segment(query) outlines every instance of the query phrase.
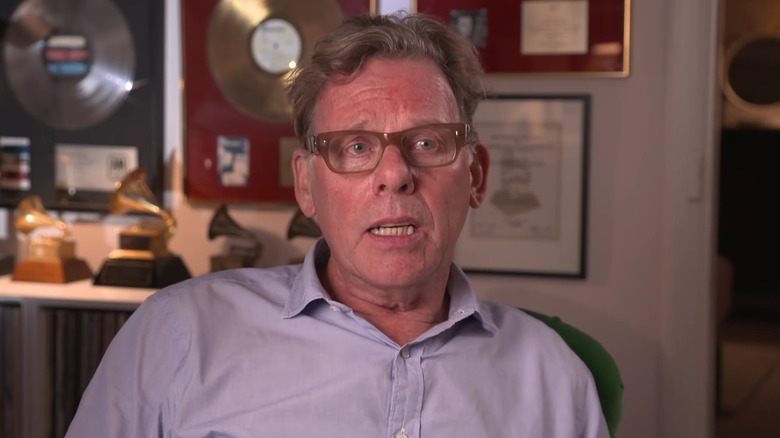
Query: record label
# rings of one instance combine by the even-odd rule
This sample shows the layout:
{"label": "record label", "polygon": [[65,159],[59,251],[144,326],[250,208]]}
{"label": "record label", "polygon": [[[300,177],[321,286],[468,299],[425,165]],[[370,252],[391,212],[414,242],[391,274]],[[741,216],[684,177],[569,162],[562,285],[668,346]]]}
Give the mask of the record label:
{"label": "record label", "polygon": [[256,63],[262,70],[270,74],[277,75],[287,72],[295,68],[300,60],[303,48],[301,37],[295,26],[285,20],[277,18],[262,21],[252,33],[251,46],[251,52]]}
{"label": "record label", "polygon": [[91,60],[92,56],[85,37],[81,35],[55,35],[44,41],[43,54],[43,58],[46,69],[50,75],[56,79],[70,79],[81,80],[89,73],[91,65]]}

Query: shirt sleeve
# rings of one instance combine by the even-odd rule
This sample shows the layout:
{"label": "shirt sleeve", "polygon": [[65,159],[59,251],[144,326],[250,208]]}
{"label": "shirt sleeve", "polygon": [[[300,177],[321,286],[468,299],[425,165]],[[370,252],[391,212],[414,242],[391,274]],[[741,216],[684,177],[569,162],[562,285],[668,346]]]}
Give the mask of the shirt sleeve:
{"label": "shirt sleeve", "polygon": [[102,359],[82,398],[75,416],[66,434],[66,438],[117,437],[162,437],[175,419],[176,384],[175,377],[186,351],[187,342],[172,310],[173,306],[166,306],[166,296],[152,296],[139,306],[115,336]]}
{"label": "shirt sleeve", "polygon": [[602,410],[597,391],[596,386],[590,374],[586,373],[587,375],[583,382],[580,393],[582,399],[579,404],[578,415],[578,419],[581,424],[581,438],[610,438],[610,433]]}

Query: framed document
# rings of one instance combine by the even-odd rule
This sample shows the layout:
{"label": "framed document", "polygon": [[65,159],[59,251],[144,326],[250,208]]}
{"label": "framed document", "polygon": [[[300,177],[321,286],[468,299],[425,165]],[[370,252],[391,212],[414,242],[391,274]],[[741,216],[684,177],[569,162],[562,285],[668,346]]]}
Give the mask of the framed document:
{"label": "framed document", "polygon": [[629,74],[630,19],[630,0],[416,0],[416,11],[431,14],[450,24],[460,33],[469,38],[478,50],[485,70],[490,74],[548,74],[625,77]]}
{"label": "framed document", "polygon": [[532,95],[514,96],[490,96],[479,104],[473,123],[481,142],[486,145],[491,155],[487,194],[481,207],[470,212],[456,250],[456,260],[464,270],[474,272],[555,276],[585,278],[586,254],[586,211],[590,97],[586,95]]}

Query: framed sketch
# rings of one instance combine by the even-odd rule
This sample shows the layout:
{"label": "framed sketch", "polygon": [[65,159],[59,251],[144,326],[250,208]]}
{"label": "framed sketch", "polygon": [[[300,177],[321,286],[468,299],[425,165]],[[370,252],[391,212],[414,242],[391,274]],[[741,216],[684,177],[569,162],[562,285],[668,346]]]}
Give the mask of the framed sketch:
{"label": "framed sketch", "polygon": [[478,107],[473,123],[480,140],[488,149],[491,157],[486,196],[480,208],[471,210],[456,249],[456,260],[465,271],[474,272],[558,276],[584,278],[586,274],[586,224],[590,97],[585,95],[497,95],[487,97]]}
{"label": "framed sketch", "polygon": [[490,74],[528,74],[626,77],[629,73],[630,19],[630,0],[416,0],[414,10],[436,16],[473,42],[479,53],[486,72]]}

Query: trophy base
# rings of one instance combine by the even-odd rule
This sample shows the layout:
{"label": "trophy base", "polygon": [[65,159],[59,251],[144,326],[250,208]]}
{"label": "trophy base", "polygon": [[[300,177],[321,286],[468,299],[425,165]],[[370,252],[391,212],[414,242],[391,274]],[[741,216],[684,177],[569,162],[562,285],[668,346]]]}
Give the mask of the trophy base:
{"label": "trophy base", "polygon": [[168,256],[152,259],[118,258],[109,258],[103,264],[99,272],[94,278],[94,285],[133,287],[158,289],[192,277],[189,271],[180,256]]}
{"label": "trophy base", "polygon": [[6,275],[12,273],[14,269],[15,263],[15,259],[13,255],[2,253],[0,253],[0,275]]}
{"label": "trophy base", "polygon": [[12,275],[12,281],[24,281],[54,283],[66,283],[92,277],[93,273],[84,260],[75,258],[60,260],[62,259],[44,260],[29,259],[21,261],[17,266]]}

